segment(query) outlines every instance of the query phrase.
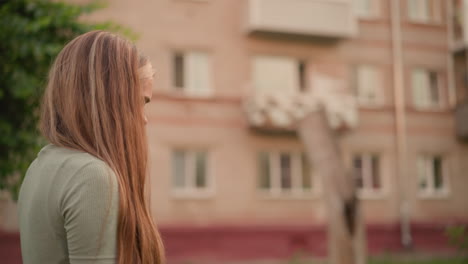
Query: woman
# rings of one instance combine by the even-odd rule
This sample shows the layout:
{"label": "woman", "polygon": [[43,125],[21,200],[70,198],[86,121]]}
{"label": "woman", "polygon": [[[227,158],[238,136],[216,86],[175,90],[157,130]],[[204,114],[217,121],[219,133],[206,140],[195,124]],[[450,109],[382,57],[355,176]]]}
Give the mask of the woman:
{"label": "woman", "polygon": [[144,104],[150,102],[152,95],[152,67],[148,60],[140,55],[134,45],[122,38],[108,32],[94,31],[75,38],[61,51],[51,69],[42,107],[41,130],[45,138],[51,143],[43,148],[29,168],[20,191],[19,204],[20,229],[23,264],[36,263],[94,263],[145,264],[164,263],[163,246],[149,209],[145,185],[147,177],[147,144],[145,130]]}

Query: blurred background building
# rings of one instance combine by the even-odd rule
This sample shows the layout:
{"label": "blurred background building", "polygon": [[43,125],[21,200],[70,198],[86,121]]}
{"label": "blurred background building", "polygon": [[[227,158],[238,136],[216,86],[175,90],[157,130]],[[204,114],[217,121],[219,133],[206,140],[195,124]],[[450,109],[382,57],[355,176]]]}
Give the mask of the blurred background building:
{"label": "blurred background building", "polygon": [[85,18],[93,21],[112,20],[129,27],[141,36],[136,44],[151,60],[156,71],[153,101],[147,107],[151,165],[152,210],[165,240],[169,258],[205,258],[226,259],[285,258],[300,250],[319,257],[326,254],[326,231],[327,217],[320,175],[305,161],[302,143],[294,132],[253,128],[247,118],[244,103],[256,91],[280,90],[301,92],[314,88],[310,81],[314,74],[326,73],[346,84],[346,89],[357,97],[359,108],[359,127],[340,139],[344,159],[355,177],[365,216],[368,246],[371,254],[400,250],[406,245],[422,251],[447,251],[448,245],[444,230],[450,224],[468,223],[468,142],[468,97],[467,88],[468,0],[108,0],[108,7]]}

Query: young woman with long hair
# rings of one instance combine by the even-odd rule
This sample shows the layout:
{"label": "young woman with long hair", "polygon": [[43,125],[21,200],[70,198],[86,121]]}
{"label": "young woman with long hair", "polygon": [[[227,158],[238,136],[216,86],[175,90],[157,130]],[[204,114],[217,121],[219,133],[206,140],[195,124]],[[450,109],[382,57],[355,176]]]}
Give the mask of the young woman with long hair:
{"label": "young woman with long hair", "polygon": [[41,129],[43,136],[51,143],[42,149],[27,171],[19,196],[19,210],[20,230],[23,264],[36,263],[108,263],[131,264],[164,264],[164,251],[162,241],[152,217],[148,203],[147,182],[147,142],[145,130],[146,119],[143,106],[151,100],[153,71],[150,62],[138,52],[133,44],[121,37],[104,31],[94,31],[79,36],[66,45],[57,57],[51,69],[41,111]]}

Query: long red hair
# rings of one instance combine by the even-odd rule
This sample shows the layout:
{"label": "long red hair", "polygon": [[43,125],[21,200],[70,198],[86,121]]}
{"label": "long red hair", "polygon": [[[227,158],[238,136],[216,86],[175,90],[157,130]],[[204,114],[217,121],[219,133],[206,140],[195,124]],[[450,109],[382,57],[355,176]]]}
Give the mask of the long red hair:
{"label": "long red hair", "polygon": [[50,71],[48,85],[45,92],[41,116],[41,130],[46,139],[53,144],[86,152],[106,162],[117,176],[119,185],[119,209],[117,238],[118,264],[156,264],[164,263],[164,251],[162,241],[152,217],[149,207],[147,189],[144,185],[147,181],[147,141],[142,110],[143,100],[138,69],[149,62],[139,53],[133,44],[121,37],[104,31],[93,31],[77,37],[64,47],[56,59]]}

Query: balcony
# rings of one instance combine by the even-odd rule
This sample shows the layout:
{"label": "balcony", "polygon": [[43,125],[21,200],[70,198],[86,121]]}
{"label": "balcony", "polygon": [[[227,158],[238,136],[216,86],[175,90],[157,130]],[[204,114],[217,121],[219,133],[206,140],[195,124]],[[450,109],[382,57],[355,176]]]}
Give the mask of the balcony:
{"label": "balcony", "polygon": [[452,12],[451,16],[452,18],[453,48],[454,53],[464,49],[468,46],[468,0],[452,0]]}
{"label": "balcony", "polygon": [[247,29],[249,33],[264,33],[283,34],[310,37],[334,39],[348,38],[357,35],[357,19],[353,11],[353,5],[351,0],[248,0],[248,14]]}

